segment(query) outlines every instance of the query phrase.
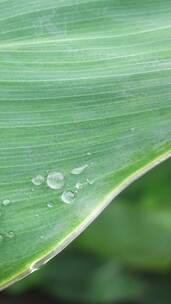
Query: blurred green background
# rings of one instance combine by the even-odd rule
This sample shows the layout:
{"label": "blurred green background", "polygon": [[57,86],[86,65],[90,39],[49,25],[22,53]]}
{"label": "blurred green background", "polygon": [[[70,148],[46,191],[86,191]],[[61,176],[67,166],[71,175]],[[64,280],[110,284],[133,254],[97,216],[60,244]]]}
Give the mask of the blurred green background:
{"label": "blurred green background", "polygon": [[40,270],[34,273],[29,277],[0,293],[0,304],[25,304],[44,303],[48,304],[63,303],[127,303],[171,304],[171,189],[170,185],[171,181],[171,159],[159,166],[149,173],[144,176],[133,184],[115,199],[110,205],[87,230],[60,254],[51,261]]}

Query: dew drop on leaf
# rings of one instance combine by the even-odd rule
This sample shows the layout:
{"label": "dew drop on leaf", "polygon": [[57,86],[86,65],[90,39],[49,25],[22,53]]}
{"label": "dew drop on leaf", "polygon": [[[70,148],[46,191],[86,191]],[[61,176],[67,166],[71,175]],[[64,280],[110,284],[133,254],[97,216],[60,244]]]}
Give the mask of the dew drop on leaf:
{"label": "dew drop on leaf", "polygon": [[91,156],[91,153],[89,152],[86,153],[87,156]]}
{"label": "dew drop on leaf", "polygon": [[54,189],[59,189],[63,187],[64,183],[64,177],[62,173],[60,172],[52,172],[48,174],[47,179],[47,184],[49,188]]}
{"label": "dew drop on leaf", "polygon": [[62,201],[67,204],[68,204],[72,203],[75,197],[75,194],[73,192],[69,191],[64,191],[61,196]]}
{"label": "dew drop on leaf", "polygon": [[8,238],[13,238],[15,235],[13,231],[8,231],[10,232],[6,232],[8,233],[6,234]]}
{"label": "dew drop on leaf", "polygon": [[87,179],[87,184],[91,185],[95,184],[93,183],[95,182],[89,179]]}
{"label": "dew drop on leaf", "polygon": [[48,203],[47,206],[49,208],[53,208],[53,204],[52,203]]}
{"label": "dew drop on leaf", "polygon": [[42,175],[38,175],[32,178],[32,183],[37,186],[41,185],[44,181],[44,177]]}
{"label": "dew drop on leaf", "polygon": [[81,189],[83,186],[83,184],[79,182],[77,182],[75,186],[77,190],[78,189]]}
{"label": "dew drop on leaf", "polygon": [[82,166],[72,169],[71,174],[78,175],[82,173],[88,166],[86,163],[84,166]]}
{"label": "dew drop on leaf", "polygon": [[4,206],[8,206],[10,204],[10,200],[9,199],[5,199],[4,201],[3,199],[2,205]]}

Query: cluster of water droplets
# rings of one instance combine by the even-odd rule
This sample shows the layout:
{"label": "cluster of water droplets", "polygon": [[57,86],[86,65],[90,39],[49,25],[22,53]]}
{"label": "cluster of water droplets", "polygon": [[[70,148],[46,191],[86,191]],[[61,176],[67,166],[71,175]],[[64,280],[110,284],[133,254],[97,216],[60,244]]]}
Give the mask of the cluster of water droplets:
{"label": "cluster of water droplets", "polygon": [[[92,185],[94,181],[91,181],[88,179],[85,180],[85,182],[76,181],[76,183],[74,187],[74,190],[68,189],[63,190],[64,187],[66,183],[64,174],[62,172],[58,171],[50,171],[47,176],[41,175],[40,174],[32,178],[32,182],[35,186],[39,186],[45,183],[50,189],[54,190],[58,190],[62,191],[60,197],[62,202],[66,204],[72,204],[74,200],[77,193],[87,184]],[[88,164],[84,164],[82,165],[74,168],[73,167],[69,173],[72,175],[77,176],[83,173],[89,166]],[[49,208],[53,208],[54,204],[48,201],[47,206]],[[90,152],[86,152],[87,156],[90,156],[91,154]]]}
{"label": "cluster of water droplets", "polygon": [[[40,174],[39,174],[33,177],[31,181],[33,185],[39,187],[44,184],[50,189],[58,191],[62,202],[69,205],[73,203],[79,191],[81,191],[85,185],[92,185],[93,181],[90,180],[83,175],[84,179],[84,182],[82,178],[78,180],[78,176],[79,176],[84,173],[85,170],[87,170],[90,164],[86,163],[71,169],[69,173],[71,177],[72,176],[75,176],[76,182],[75,180],[75,185],[67,187],[66,188],[67,180],[62,172],[58,171],[54,171],[48,172],[47,176]],[[0,209],[0,218],[3,214],[3,210],[6,210],[3,208],[8,208],[9,205],[10,207],[11,202],[9,198],[4,198],[0,203],[1,208]],[[15,237],[15,233],[12,231],[6,231],[8,232],[0,233],[0,242],[6,239],[12,239]],[[47,202],[47,208],[51,209],[52,208],[54,207],[54,203],[52,202]],[[90,152],[86,152],[87,156],[89,156],[92,154]],[[39,217],[39,214],[35,214],[35,217]],[[34,188],[32,188],[32,191],[34,191]],[[41,238],[44,239],[43,235]]]}
{"label": "cluster of water droplets", "polygon": [[[10,231],[6,232],[2,234],[0,234],[0,242],[7,238],[10,239],[15,237],[15,233],[13,231]],[[10,201],[9,199],[4,199],[1,203],[2,206],[5,207],[9,206],[11,202]],[[0,211],[0,216],[4,213]]]}

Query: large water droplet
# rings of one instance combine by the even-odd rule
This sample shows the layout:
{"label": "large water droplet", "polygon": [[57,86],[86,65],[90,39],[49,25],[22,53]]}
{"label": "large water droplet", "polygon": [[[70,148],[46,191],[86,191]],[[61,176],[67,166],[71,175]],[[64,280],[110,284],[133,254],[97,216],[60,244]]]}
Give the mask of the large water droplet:
{"label": "large water droplet", "polygon": [[7,232],[6,236],[9,238],[13,238],[15,235],[16,234],[12,231],[8,231],[10,232]]}
{"label": "large water droplet", "polygon": [[41,185],[44,181],[44,177],[42,175],[38,175],[32,178],[32,183],[37,186]]}
{"label": "large water droplet", "polygon": [[71,174],[78,175],[82,173],[88,166],[86,163],[85,165],[75,168],[71,171]]}
{"label": "large water droplet", "polygon": [[4,201],[3,199],[2,205],[4,206],[8,206],[10,204],[10,200],[9,199],[5,199]]}
{"label": "large water droplet", "polygon": [[73,192],[69,191],[64,191],[61,196],[62,201],[67,204],[71,204],[73,201],[75,197],[75,194]]}
{"label": "large water droplet", "polygon": [[59,189],[63,187],[64,183],[64,177],[62,173],[60,172],[52,172],[48,174],[47,181],[47,186],[48,184],[49,188],[54,189]]}

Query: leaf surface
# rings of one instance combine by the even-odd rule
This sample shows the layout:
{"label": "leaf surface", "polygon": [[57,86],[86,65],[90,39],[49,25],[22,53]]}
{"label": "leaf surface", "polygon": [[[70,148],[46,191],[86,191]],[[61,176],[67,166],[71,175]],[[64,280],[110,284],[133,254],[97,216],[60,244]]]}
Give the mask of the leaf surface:
{"label": "leaf surface", "polygon": [[132,0],[98,0],[94,1],[80,0],[21,0],[0,0],[0,203],[0,286],[3,288],[33,271],[60,251],[88,225],[120,191],[145,172],[170,156],[171,142],[171,112],[170,108],[171,92],[170,88],[171,76],[171,4],[169,0],[136,1]]}

